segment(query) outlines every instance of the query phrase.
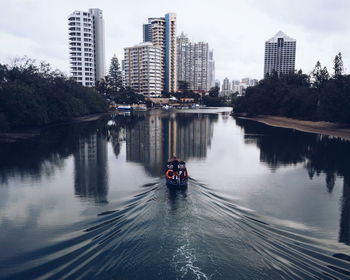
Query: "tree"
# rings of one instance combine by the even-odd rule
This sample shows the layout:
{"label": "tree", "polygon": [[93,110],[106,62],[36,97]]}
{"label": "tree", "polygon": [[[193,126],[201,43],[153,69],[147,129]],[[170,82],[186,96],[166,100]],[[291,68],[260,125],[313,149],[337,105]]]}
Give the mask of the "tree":
{"label": "tree", "polygon": [[108,110],[107,104],[104,98],[93,89],[84,87],[72,79],[66,77],[60,72],[56,70],[52,70],[49,64],[42,62],[39,66],[34,63],[36,61],[26,58],[16,60],[12,66],[4,65],[0,65],[0,130],[4,130],[16,127],[33,126],[40,126],[69,120],[74,117],[80,116],[92,113],[104,112]]}
{"label": "tree", "polygon": [[114,53],[114,56],[112,57],[109,69],[108,81],[108,85],[110,89],[114,92],[117,92],[123,89],[122,81],[122,74],[120,69],[120,65],[118,59]]}
{"label": "tree", "polygon": [[225,99],[221,97],[218,97],[204,96],[202,100],[203,100],[203,104],[205,104],[207,106],[213,107],[217,107],[224,106],[225,104]]}
{"label": "tree", "polygon": [[343,64],[342,55],[340,51],[335,57],[334,60],[334,78],[338,78],[342,75],[344,71]]}
{"label": "tree", "polygon": [[220,89],[220,88],[216,86],[211,88],[210,88],[209,92],[209,96],[214,97],[218,97]]}
{"label": "tree", "polygon": [[313,71],[311,75],[312,77],[313,83],[313,87],[318,88],[322,86],[325,81],[329,80],[329,75],[328,71],[326,67],[322,68],[321,64],[318,60]]}
{"label": "tree", "polygon": [[107,95],[109,90],[108,85],[108,81],[107,83],[108,76],[106,77],[105,78],[101,80],[96,82],[95,89],[99,92],[104,95]]}
{"label": "tree", "polygon": [[321,74],[323,82],[329,80],[330,76],[328,71],[326,67],[325,66],[322,70]]}
{"label": "tree", "polygon": [[132,89],[128,87],[121,91],[114,97],[114,101],[118,104],[133,104],[144,103],[145,99],[144,95],[142,94],[134,93],[136,92]]}

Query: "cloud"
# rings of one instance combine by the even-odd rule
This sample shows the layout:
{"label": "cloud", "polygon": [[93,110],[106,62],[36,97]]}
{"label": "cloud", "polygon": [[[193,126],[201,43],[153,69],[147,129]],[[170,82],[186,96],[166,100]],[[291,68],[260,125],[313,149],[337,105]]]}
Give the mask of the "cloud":
{"label": "cloud", "polygon": [[306,72],[311,71],[318,59],[330,69],[335,55],[340,50],[343,54],[345,68],[350,67],[350,24],[347,13],[350,9],[350,2],[346,0],[333,1],[309,0],[296,0],[292,1],[282,0],[219,0],[215,1],[203,0],[180,0],[176,1],[150,0],[146,2],[139,0],[129,0],[121,5],[112,0],[94,1],[90,0],[60,1],[32,0],[12,0],[2,2],[2,15],[0,19],[0,61],[6,61],[10,57],[18,57],[26,54],[38,60],[45,60],[67,73],[69,69],[68,52],[68,33],[67,16],[75,10],[86,10],[97,7],[103,10],[105,21],[106,47],[106,69],[114,52],[122,60],[124,48],[142,42],[142,24],[146,22],[148,17],[163,16],[167,12],[177,12],[178,35],[183,31],[194,41],[206,41],[214,51],[217,75],[220,80],[227,76],[231,79],[239,79],[243,77],[263,78],[264,42],[280,30],[297,40],[296,68],[301,68]]}
{"label": "cloud", "polygon": [[263,1],[251,0],[250,2],[270,17],[288,24],[298,26],[311,32],[319,32],[323,34],[332,33],[341,33],[350,29],[350,21],[347,20],[350,8],[350,2],[347,0],[339,0],[335,1],[325,0],[293,0],[295,1],[267,0]]}

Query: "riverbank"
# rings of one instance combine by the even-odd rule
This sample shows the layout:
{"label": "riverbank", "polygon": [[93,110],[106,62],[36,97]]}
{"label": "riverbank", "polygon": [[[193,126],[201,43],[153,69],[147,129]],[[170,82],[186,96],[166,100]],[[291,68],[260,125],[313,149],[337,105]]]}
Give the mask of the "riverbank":
{"label": "riverbank", "polygon": [[326,135],[331,136],[339,137],[350,141],[350,124],[344,124],[334,123],[319,121],[320,122],[301,120],[293,119],[285,117],[274,116],[264,115],[261,115],[253,117],[239,116],[235,116],[239,118],[257,121],[263,123],[267,125],[278,127],[289,128],[301,131]]}
{"label": "riverbank", "polygon": [[88,115],[74,118],[68,121],[46,125],[41,127],[23,128],[18,128],[11,130],[7,132],[0,133],[0,143],[3,142],[14,142],[28,139],[39,136],[42,132],[43,130],[57,126],[70,124],[83,122],[94,121],[99,119],[106,115],[110,114],[110,112],[106,112],[104,113],[90,114]]}

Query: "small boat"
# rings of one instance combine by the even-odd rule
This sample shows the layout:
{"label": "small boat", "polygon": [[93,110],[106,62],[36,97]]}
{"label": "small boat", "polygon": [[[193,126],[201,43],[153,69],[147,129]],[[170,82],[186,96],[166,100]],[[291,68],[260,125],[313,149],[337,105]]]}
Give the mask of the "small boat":
{"label": "small boat", "polygon": [[188,173],[187,171],[185,162],[180,160],[175,157],[167,161],[167,166],[165,174],[167,186],[172,187],[187,187],[188,179]]}
{"label": "small boat", "polygon": [[198,109],[200,105],[198,104],[192,104],[191,107],[193,109]]}
{"label": "small boat", "polygon": [[147,111],[147,109],[146,105],[142,105],[144,104],[140,105],[133,105],[132,108],[134,111]]}
{"label": "small boat", "polygon": [[129,111],[133,108],[129,105],[119,105],[118,107],[117,105],[117,110],[125,111]]}

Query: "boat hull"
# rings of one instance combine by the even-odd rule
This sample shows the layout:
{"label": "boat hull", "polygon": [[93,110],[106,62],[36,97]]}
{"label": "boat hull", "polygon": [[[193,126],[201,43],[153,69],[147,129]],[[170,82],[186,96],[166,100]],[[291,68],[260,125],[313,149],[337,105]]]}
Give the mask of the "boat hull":
{"label": "boat hull", "polygon": [[188,183],[188,180],[186,179],[178,180],[174,180],[166,179],[166,185],[169,187],[187,187]]}

